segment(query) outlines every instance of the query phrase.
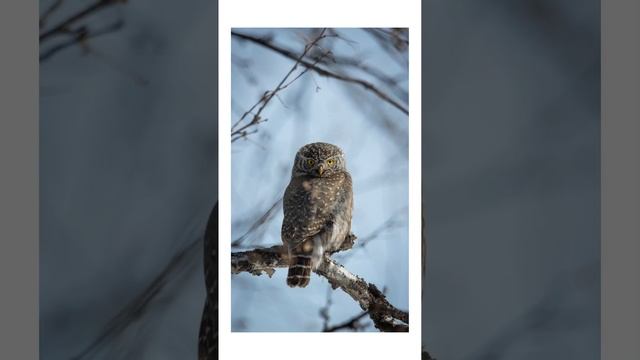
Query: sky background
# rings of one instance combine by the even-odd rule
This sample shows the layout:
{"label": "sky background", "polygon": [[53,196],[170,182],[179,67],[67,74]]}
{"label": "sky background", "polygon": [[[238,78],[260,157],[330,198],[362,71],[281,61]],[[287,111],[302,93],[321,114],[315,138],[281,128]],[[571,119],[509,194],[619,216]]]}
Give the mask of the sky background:
{"label": "sky background", "polygon": [[[400,309],[408,310],[408,116],[359,87],[307,72],[271,102],[261,116],[270,119],[258,126],[258,133],[232,143],[232,240],[238,239],[250,230],[255,222],[281,198],[291,177],[291,168],[296,151],[305,144],[318,141],[332,143],[343,149],[353,181],[354,197],[352,232],[364,240],[373,232],[380,235],[364,247],[334,257],[346,268],[382,289],[386,288],[389,301]],[[287,269],[278,269],[272,279],[244,273],[232,276],[232,331],[321,331],[324,323],[319,311],[327,305],[327,296],[331,293],[330,326],[344,321],[361,313],[360,306],[343,291],[331,291],[327,280],[314,274],[308,287],[304,289],[290,288],[285,284]],[[232,37],[232,124],[269,89],[274,89],[293,65],[293,61],[262,47]],[[361,29],[335,29],[341,38],[323,38],[319,43],[322,52],[331,49],[334,56],[361,60],[368,66],[395,77],[403,91],[408,92],[408,61],[399,62],[382,48],[370,33]],[[317,35],[310,29],[240,29],[232,30],[239,33],[271,38],[272,42],[301,53],[305,44]],[[261,227],[254,229],[237,250],[282,244],[280,233],[283,215],[281,203],[277,203],[277,210]],[[348,68],[339,70],[386,88],[374,78]],[[398,131],[393,133],[376,123],[383,116],[388,117]],[[366,331],[378,331],[372,326],[367,326]]]}
{"label": "sky background", "polygon": [[[451,1],[424,1],[423,36],[423,190],[427,224],[428,249],[423,308],[423,335],[425,347],[438,359],[598,359],[600,351],[599,198],[600,2],[595,0]],[[97,18],[97,22],[122,17],[126,25],[119,32],[90,41],[94,52],[85,56],[77,47],[63,51],[40,65],[40,352],[42,359],[69,359],[94,341],[108,322],[164,268],[176,252],[200,238],[217,193],[217,137],[215,24],[216,4],[209,1],[158,2],[132,1]],[[197,332],[204,298],[201,253],[194,252],[170,278],[165,288],[128,327],[85,358],[103,359],[136,358],[168,359],[195,358]],[[277,173],[266,181],[282,180],[298,142],[288,139],[273,158],[265,158],[265,168]],[[346,148],[353,174],[377,176],[357,167],[365,156]],[[284,279],[250,278],[251,284],[278,286]],[[88,2],[65,1],[59,17]],[[247,141],[233,156],[259,152]],[[367,270],[354,256],[349,260],[354,272]],[[291,122],[275,120],[267,125],[275,129]],[[274,200],[265,190],[262,207]],[[371,273],[371,281],[388,281]],[[329,96],[323,83],[319,96]],[[316,316],[308,328],[319,326]],[[285,113],[278,102],[271,106]]]}

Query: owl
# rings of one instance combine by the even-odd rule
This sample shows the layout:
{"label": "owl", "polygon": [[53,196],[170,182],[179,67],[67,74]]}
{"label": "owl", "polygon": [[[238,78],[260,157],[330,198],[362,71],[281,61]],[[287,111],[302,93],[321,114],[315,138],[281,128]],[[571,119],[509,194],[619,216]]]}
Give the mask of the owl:
{"label": "owl", "polygon": [[318,142],[305,145],[297,151],[293,165],[291,179],[286,189],[283,201],[284,216],[281,233],[282,240],[289,253],[290,262],[286,283],[291,287],[305,287],[310,283],[311,270],[316,270],[325,253],[337,250],[350,232],[352,215],[353,202],[352,179],[347,169],[344,153],[339,147],[331,144]]}

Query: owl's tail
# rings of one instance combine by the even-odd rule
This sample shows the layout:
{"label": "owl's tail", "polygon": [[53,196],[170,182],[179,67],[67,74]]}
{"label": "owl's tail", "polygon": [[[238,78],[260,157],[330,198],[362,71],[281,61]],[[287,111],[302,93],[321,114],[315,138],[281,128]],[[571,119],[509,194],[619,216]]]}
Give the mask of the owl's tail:
{"label": "owl's tail", "polygon": [[311,272],[311,254],[307,255],[296,255],[292,256],[291,264],[288,271],[287,280],[287,285],[291,287],[305,287],[309,284],[310,280]]}

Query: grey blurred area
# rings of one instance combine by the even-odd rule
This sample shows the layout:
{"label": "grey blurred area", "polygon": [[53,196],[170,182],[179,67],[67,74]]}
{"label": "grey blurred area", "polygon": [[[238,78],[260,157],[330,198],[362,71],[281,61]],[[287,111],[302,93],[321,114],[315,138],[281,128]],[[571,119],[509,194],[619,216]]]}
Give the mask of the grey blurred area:
{"label": "grey blurred area", "polygon": [[[40,78],[40,353],[41,359],[196,359],[198,329],[205,294],[202,266],[202,237],[208,215],[217,199],[217,54],[214,39],[217,33],[217,4],[209,1],[161,2],[143,0],[118,3],[95,13],[70,28],[82,30],[84,24],[91,30],[117,23],[123,24],[115,31],[68,47],[41,61]],[[41,1],[42,12],[54,3],[61,3],[47,21],[47,26],[52,26],[96,2],[90,1]],[[59,35],[41,44],[41,54],[72,36]]]}
{"label": "grey blurred area", "polygon": [[595,0],[459,1],[428,1],[423,3],[423,123],[422,127],[423,197],[426,220],[427,263],[423,286],[423,345],[433,358],[445,360],[556,359],[600,359],[600,2]]}

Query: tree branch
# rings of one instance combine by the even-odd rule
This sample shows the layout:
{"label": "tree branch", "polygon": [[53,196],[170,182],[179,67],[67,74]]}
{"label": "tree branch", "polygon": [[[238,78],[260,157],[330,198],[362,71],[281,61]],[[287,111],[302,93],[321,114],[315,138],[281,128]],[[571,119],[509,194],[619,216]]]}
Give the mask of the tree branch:
{"label": "tree branch", "polygon": [[365,89],[371,92],[384,101],[390,104],[399,110],[408,115],[408,109],[390,96],[385,93],[372,84],[364,80],[333,72],[321,67],[316,63],[312,63],[301,58],[299,60],[296,54],[288,50],[273,44],[272,42],[266,39],[232,31],[232,36],[236,37],[243,40],[252,42],[282,55],[318,73],[319,75],[332,78],[346,82],[362,86]]}
{"label": "tree branch", "polygon": [[39,22],[39,28],[41,29],[45,26],[48,19],[48,18],[60,8],[63,2],[63,0],[56,0],[51,4],[50,4],[40,17]]}
{"label": "tree branch", "polygon": [[[70,16],[57,25],[48,30],[42,32],[39,36],[39,40],[42,42],[55,35],[67,33],[71,25],[99,11],[104,8],[125,1],[121,0],[99,0],[94,3]],[[55,9],[45,12],[44,16],[45,20]]]}
{"label": "tree branch", "polygon": [[59,36],[64,36],[65,41],[60,42],[46,50],[40,54],[40,61],[42,62],[47,60],[60,51],[77,44],[87,48],[87,40],[98,37],[120,30],[124,26],[124,21],[120,19],[101,29],[94,29],[85,24],[77,24],[115,5],[124,4],[127,0],[97,0],[84,8],[73,13],[57,24],[49,28],[45,29],[47,23],[52,14],[60,10],[63,2],[62,0],[57,0],[49,6],[40,17],[39,24],[41,31],[39,35],[40,46],[42,50],[44,44]]}
{"label": "tree branch", "polygon": [[[294,79],[287,82],[288,78],[293,74],[298,67],[298,65],[302,63],[303,59],[312,48],[322,39],[327,37],[325,27],[313,41],[306,45],[302,54],[295,58],[296,62],[285,76],[279,83],[274,90],[265,92],[257,103],[256,103],[248,110],[241,117],[231,128],[231,142],[233,142],[252,133],[247,131],[247,129],[260,123],[266,121],[266,119],[263,120],[260,115],[262,112],[277,93],[285,89],[309,70],[309,68],[307,68],[297,75]],[[243,120],[258,106],[260,106],[257,112],[253,116],[250,122],[236,129]],[[316,63],[330,53],[326,52],[321,58],[316,61]]]}
{"label": "tree branch", "polygon": [[356,331],[363,327],[359,322],[361,319],[367,315],[367,312],[361,312],[361,313],[339,324],[332,326],[323,328],[323,332],[336,332],[343,329],[353,329]]}
{"label": "tree branch", "polygon": [[[54,46],[51,47],[39,55],[39,60],[44,62],[60,51],[72,46],[79,44],[87,45],[86,43],[89,39],[98,37],[118,31],[123,27],[124,23],[121,19],[101,29],[97,30],[90,30],[84,26],[72,32],[68,32],[71,38]],[[85,48],[87,51],[88,47]]]}
{"label": "tree branch", "polygon": [[[362,278],[350,272],[346,268],[329,257],[325,256],[315,272],[319,275],[325,277],[334,289],[340,288],[359,304],[363,311],[368,313],[376,328],[381,331],[408,332],[409,313],[398,309],[388,302],[385,295],[373,284],[369,283]],[[288,252],[284,246],[273,246],[269,248],[231,253],[231,273],[236,274],[243,272],[248,272],[254,275],[261,275],[264,271],[270,278],[277,268],[287,268],[289,264]],[[354,244],[355,235],[349,235],[341,250],[345,250]]]}

